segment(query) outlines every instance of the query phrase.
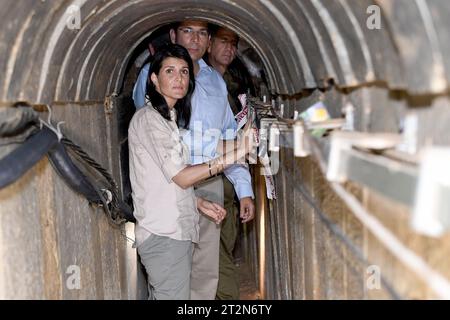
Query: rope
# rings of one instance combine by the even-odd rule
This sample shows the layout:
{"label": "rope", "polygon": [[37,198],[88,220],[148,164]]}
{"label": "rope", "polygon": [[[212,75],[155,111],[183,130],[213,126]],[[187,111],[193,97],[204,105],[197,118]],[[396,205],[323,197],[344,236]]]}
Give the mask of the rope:
{"label": "rope", "polygon": [[118,191],[118,187],[114,179],[107,170],[103,168],[100,164],[88,155],[83,149],[68,138],[67,137],[63,137],[61,141],[64,145],[68,147],[78,156],[82,159],[89,165],[93,168],[97,170],[108,182],[112,187],[113,191],[112,190],[113,193]]}

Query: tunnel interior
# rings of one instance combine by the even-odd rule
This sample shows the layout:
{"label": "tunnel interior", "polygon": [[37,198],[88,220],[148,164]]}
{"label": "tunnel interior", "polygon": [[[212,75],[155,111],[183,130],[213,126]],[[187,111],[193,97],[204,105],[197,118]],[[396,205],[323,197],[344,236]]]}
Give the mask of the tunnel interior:
{"label": "tunnel interior", "polygon": [[[80,29],[69,30],[66,25],[67,15],[63,10],[67,8],[67,3],[62,3],[58,11],[47,3],[43,3],[27,16],[26,22],[21,29],[22,36],[16,39],[27,39],[27,51],[20,50],[25,44],[17,41],[12,49],[20,51],[14,58],[25,64],[29,56],[34,56],[29,75],[20,77],[22,86],[4,83],[8,95],[41,102],[62,101],[101,101],[104,97],[120,91],[127,67],[135,49],[159,26],[187,18],[200,19],[226,26],[236,32],[254,48],[263,61],[271,91],[275,95],[295,96],[306,89],[325,88],[331,83],[343,88],[379,81],[386,82],[392,88],[407,87],[395,45],[387,27],[378,32],[365,34],[362,30],[367,18],[366,9],[373,2],[367,1],[342,1],[325,5],[320,1],[303,1],[274,5],[269,1],[244,3],[198,1],[194,2],[166,1],[134,1],[130,3],[123,1],[80,1],[80,12],[83,22]],[[32,95],[23,88],[33,80],[33,76],[38,76],[39,87],[34,89]],[[36,17],[52,7],[44,20],[38,27]],[[31,40],[26,33],[37,33]],[[423,90],[427,88],[415,88],[411,85],[412,90]],[[47,42],[48,46],[43,47],[38,44]],[[376,39],[364,39],[371,36]]]}
{"label": "tunnel interior", "polygon": [[[438,2],[433,2],[425,7],[419,2],[405,6],[402,2],[346,0],[329,2],[317,0],[273,3],[267,0],[256,2],[203,1],[151,1],[135,1],[131,3],[119,0],[106,2],[94,1],[81,1],[72,3],[79,6],[82,23],[79,29],[67,29],[67,4],[61,6],[38,27],[37,36],[28,45],[31,50],[18,50],[15,63],[32,63],[28,71],[12,75],[17,81],[4,83],[6,101],[12,96],[41,103],[88,102],[103,102],[107,96],[118,100],[119,141],[126,145],[127,123],[132,115],[129,94],[135,75],[130,72],[137,56],[151,36],[161,27],[183,19],[201,19],[217,25],[222,25],[236,32],[247,46],[251,47],[261,62],[267,82],[268,100],[274,100],[278,109],[284,104],[284,118],[292,118],[295,111],[302,112],[318,100],[324,101],[332,117],[341,117],[344,106],[350,103],[355,107],[355,129],[360,131],[397,133],[403,131],[403,118],[412,109],[420,116],[419,145],[436,144],[447,144],[450,140],[439,133],[448,117],[446,112],[435,124],[429,119],[447,106],[448,57],[440,53],[445,47],[442,26],[439,22],[447,8]],[[29,14],[18,38],[30,41],[27,32],[36,32],[33,26],[40,11]],[[373,14],[379,14],[380,29],[369,29],[368,24]],[[406,16],[416,16],[421,23],[414,27]],[[122,163],[126,161],[126,147],[121,152]],[[41,3],[37,9],[44,11],[48,3]],[[435,48],[436,52],[425,54],[427,48]],[[39,45],[43,40],[49,44],[46,48]],[[27,54],[35,54],[36,59],[28,59]],[[435,20],[432,24],[428,18],[432,13]],[[414,42],[419,47],[411,49]],[[415,28],[416,32],[410,32],[409,28]],[[375,6],[374,12],[367,9]],[[20,47],[25,43],[15,43]]]}

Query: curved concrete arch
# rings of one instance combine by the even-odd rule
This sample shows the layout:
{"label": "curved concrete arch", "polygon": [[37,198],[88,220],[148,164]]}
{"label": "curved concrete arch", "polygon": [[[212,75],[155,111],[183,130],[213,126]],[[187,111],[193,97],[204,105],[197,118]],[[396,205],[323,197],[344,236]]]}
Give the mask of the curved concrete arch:
{"label": "curved concrete arch", "polygon": [[[48,103],[57,100],[68,101],[101,100],[104,96],[119,91],[132,51],[151,30],[163,24],[189,17],[203,19],[228,26],[254,47],[264,64],[271,92],[276,95],[293,96],[305,89],[322,88],[327,86],[330,79],[340,87],[360,86],[370,82],[381,81],[397,89],[402,89],[415,93],[438,93],[447,90],[450,71],[447,55],[443,51],[448,47],[441,34],[444,29],[442,17],[431,26],[430,22],[443,5],[419,0],[420,6],[409,6],[407,15],[401,15],[400,4],[381,0],[375,2],[371,0],[358,1],[348,0],[330,4],[321,0],[302,0],[271,2],[212,0],[191,1],[187,0],[136,0],[132,1],[118,0],[105,2],[98,0],[74,0],[56,4],[38,2],[28,3],[9,0],[4,7],[13,11],[16,20],[12,21],[4,14],[0,25],[10,33],[2,36],[0,67],[5,75],[0,81],[1,100],[27,99],[34,102]],[[381,6],[384,24],[380,30],[369,30],[365,27],[366,7],[373,4]],[[65,25],[65,10],[71,5],[79,5],[82,15],[82,25],[80,30],[69,30]],[[412,25],[417,35],[404,32]],[[419,53],[411,53],[416,44]],[[426,47],[430,51],[428,57],[424,56]],[[17,22],[18,17],[23,19],[23,23]]]}

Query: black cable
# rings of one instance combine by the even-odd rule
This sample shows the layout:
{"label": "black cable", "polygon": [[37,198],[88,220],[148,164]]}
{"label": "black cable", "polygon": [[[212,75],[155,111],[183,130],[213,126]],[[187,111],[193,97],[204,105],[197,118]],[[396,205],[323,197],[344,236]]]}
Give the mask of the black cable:
{"label": "black cable", "polygon": [[13,107],[3,108],[0,109],[0,137],[5,137],[14,136],[22,132],[22,131],[30,126],[30,124],[37,123],[39,120],[39,115],[29,104],[25,103],[16,103],[14,109]]}
{"label": "black cable", "polygon": [[107,170],[103,168],[100,164],[88,155],[82,148],[66,137],[62,137],[61,141],[64,145],[68,147],[77,155],[90,166],[99,172],[108,182],[112,188],[114,192],[118,192],[118,188],[117,184],[114,179]]}
{"label": "black cable", "polygon": [[13,136],[3,137],[0,138],[0,147],[11,145],[16,145],[24,143],[29,137],[37,133],[40,129],[36,126],[30,126],[30,127],[24,130],[19,134]]}
{"label": "black cable", "polygon": [[[22,144],[5,157],[0,160],[0,189],[7,186],[18,179],[39,161],[46,153],[55,170],[73,190],[82,194],[89,202],[102,205],[109,220],[114,225],[120,225],[127,221],[135,222],[132,210],[129,205],[120,199],[118,186],[111,174],[93,159],[79,146],[67,138],[63,137],[60,144],[54,132],[45,126],[40,130],[31,126],[39,122],[39,114],[26,102],[17,102],[10,108],[0,109],[0,146],[20,143]],[[103,189],[97,186],[88,179],[71,160],[63,145],[67,146],[80,159],[82,164],[94,169],[107,181],[108,187]]]}
{"label": "black cable", "polygon": [[86,177],[71,160],[67,152],[62,144],[58,143],[48,153],[48,157],[54,169],[57,173],[73,191],[81,194],[91,203],[103,204],[105,201],[101,193],[98,192]]}
{"label": "black cable", "polygon": [[45,128],[36,134],[27,139],[24,143],[0,160],[0,190],[17,180],[37,163],[41,159],[42,159],[51,148],[58,143],[58,141],[55,135],[51,130]]}

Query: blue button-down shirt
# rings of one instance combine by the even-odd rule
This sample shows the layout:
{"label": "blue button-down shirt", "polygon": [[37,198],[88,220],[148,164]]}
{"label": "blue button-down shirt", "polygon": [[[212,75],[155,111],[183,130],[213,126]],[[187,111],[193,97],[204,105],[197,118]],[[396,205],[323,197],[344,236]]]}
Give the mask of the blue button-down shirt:
{"label": "blue button-down shirt", "polygon": [[[192,164],[196,164],[203,163],[217,157],[216,150],[219,139],[224,139],[226,140],[235,138],[237,125],[228,101],[228,94],[226,85],[221,75],[202,60],[199,63],[200,69],[196,77],[196,86],[191,100],[192,110],[190,124],[190,128],[182,136],[185,143],[190,147]],[[232,165],[226,169],[224,173],[234,186],[237,195],[239,199],[246,197],[254,197],[251,184],[251,178],[247,167],[243,165]],[[146,85],[149,69],[149,63],[142,68],[133,90],[133,98],[136,108],[142,108],[145,104],[145,93]]]}
{"label": "blue button-down shirt", "polygon": [[146,105],[146,100],[145,102],[146,87],[147,79],[149,71],[150,65],[151,64],[147,63],[143,67],[140,72],[137,80],[134,86],[132,98],[133,98],[136,109],[139,109]]}

